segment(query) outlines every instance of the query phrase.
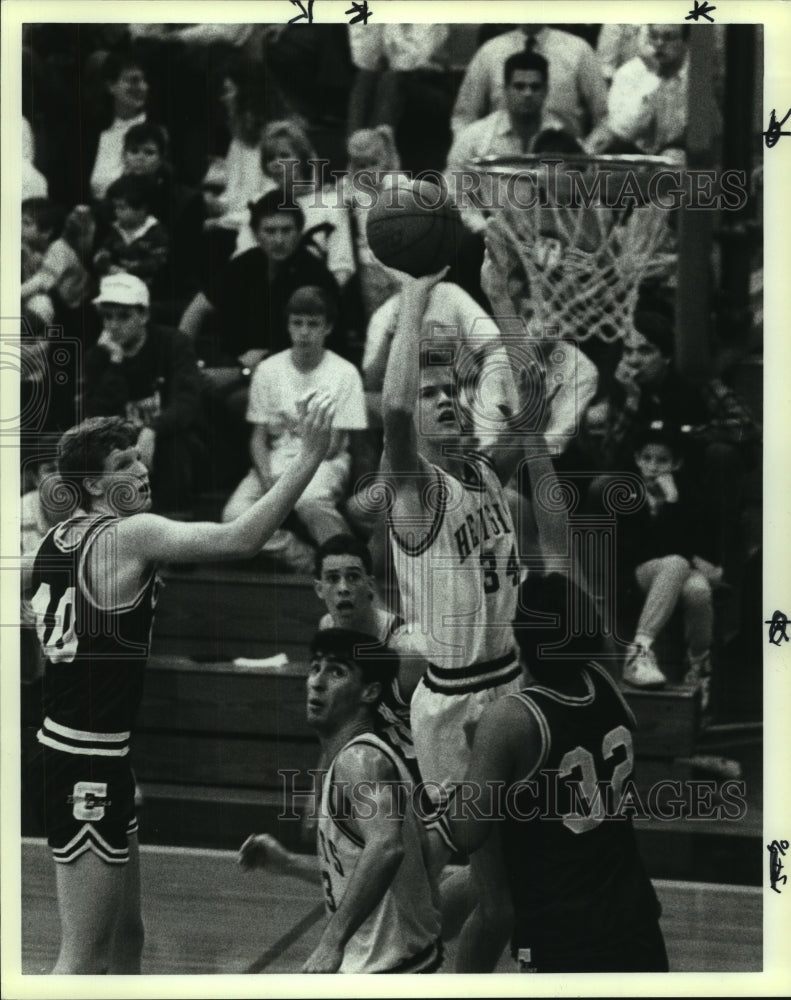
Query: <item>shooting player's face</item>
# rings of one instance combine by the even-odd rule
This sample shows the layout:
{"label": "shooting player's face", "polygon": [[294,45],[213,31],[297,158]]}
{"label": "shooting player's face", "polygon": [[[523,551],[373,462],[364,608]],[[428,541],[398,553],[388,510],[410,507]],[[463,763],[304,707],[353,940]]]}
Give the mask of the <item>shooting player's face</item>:
{"label": "shooting player's face", "polygon": [[151,506],[151,492],[148,469],[141,459],[137,444],[124,449],[113,449],[105,459],[101,476],[93,478],[86,484],[94,499],[94,506],[97,500],[103,500],[118,516],[128,516],[149,510]]}
{"label": "shooting player's face", "polygon": [[364,684],[359,668],[334,654],[317,653],[312,660],[307,682],[307,722],[323,734],[330,734],[359,715],[362,705],[373,701],[377,692],[377,685]]}
{"label": "shooting player's face", "polygon": [[439,436],[457,436],[461,431],[457,405],[457,392],[454,369],[450,366],[428,366],[421,368],[419,390],[418,430],[422,435]]}
{"label": "shooting player's face", "polygon": [[316,593],[324,601],[336,627],[355,629],[359,623],[362,615],[369,610],[374,594],[371,578],[367,575],[359,555],[327,555],[322,561],[321,579],[315,582]]}

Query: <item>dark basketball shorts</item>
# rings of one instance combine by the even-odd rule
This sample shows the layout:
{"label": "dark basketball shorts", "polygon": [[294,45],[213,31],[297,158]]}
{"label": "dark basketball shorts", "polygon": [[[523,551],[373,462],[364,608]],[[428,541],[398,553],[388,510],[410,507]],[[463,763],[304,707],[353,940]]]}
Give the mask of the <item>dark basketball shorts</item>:
{"label": "dark basketball shorts", "polygon": [[135,779],[127,757],[106,757],[67,753],[41,745],[31,765],[39,816],[55,861],[68,864],[89,850],[109,864],[126,864],[129,859],[129,836],[137,832],[137,822],[135,814]]}

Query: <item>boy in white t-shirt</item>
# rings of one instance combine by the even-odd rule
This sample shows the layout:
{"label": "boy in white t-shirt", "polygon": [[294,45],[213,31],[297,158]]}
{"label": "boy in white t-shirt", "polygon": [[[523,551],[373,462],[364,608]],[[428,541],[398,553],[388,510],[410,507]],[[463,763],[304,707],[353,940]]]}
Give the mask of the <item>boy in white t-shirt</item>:
{"label": "boy in white t-shirt", "polygon": [[[253,425],[250,444],[252,467],[230,498],[223,512],[223,521],[233,520],[247,509],[274,484],[300,448],[297,402],[312,390],[323,388],[333,396],[337,410],[331,444],[326,457],[295,507],[295,512],[313,541],[319,545],[335,534],[349,532],[349,526],[337,507],[347,490],[351,466],[350,433],[367,429],[362,380],[355,366],[324,347],[336,319],[337,308],[329,294],[319,287],[308,286],[297,289],[287,304],[288,330],[292,346],[266,359],[256,368],[251,381],[247,421]],[[309,572],[312,568],[312,550],[289,532],[281,528],[266,545],[264,550],[287,568]]]}

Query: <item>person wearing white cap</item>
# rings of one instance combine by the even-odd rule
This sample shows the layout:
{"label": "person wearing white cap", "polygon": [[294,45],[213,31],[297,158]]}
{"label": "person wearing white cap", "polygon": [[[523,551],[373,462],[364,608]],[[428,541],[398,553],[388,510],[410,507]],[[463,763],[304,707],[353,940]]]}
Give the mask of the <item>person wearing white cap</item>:
{"label": "person wearing white cap", "polygon": [[128,273],[116,273],[102,278],[99,294],[93,301],[101,316],[103,328],[96,345],[86,352],[82,399],[84,416],[122,416],[131,421],[139,431],[137,443],[142,459],[151,471],[154,509],[173,513],[189,510],[194,467],[201,448],[200,374],[190,338],[174,329],[149,323],[149,290],[140,279]]}

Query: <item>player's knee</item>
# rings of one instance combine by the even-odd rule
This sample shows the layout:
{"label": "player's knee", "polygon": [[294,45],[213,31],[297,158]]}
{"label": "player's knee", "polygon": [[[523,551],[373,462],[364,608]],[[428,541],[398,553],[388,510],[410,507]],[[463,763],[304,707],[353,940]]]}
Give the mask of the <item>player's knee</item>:
{"label": "player's knee", "polygon": [[686,604],[704,604],[711,601],[711,587],[708,581],[701,573],[694,572],[689,575],[684,584],[682,590],[682,597]]}
{"label": "player's knee", "polygon": [[669,555],[660,559],[660,572],[675,577],[679,577],[684,578],[688,576],[691,570],[691,566],[687,559],[682,556],[676,555]]}

